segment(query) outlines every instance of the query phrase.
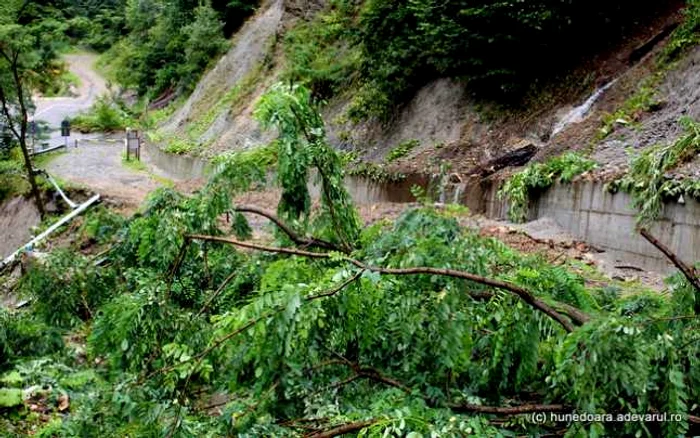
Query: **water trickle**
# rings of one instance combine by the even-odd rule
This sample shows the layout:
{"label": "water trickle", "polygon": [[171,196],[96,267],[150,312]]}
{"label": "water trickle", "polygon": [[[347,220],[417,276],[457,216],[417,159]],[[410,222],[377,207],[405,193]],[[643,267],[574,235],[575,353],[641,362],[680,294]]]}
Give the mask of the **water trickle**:
{"label": "water trickle", "polygon": [[463,182],[455,185],[454,194],[452,202],[454,204],[459,204],[461,200],[461,196],[465,189],[467,184]]}
{"label": "water trickle", "polygon": [[553,137],[562,131],[568,126],[583,121],[592,107],[605,91],[611,87],[617,80],[614,80],[597,89],[583,104],[574,108],[570,111],[555,124],[550,137]]}

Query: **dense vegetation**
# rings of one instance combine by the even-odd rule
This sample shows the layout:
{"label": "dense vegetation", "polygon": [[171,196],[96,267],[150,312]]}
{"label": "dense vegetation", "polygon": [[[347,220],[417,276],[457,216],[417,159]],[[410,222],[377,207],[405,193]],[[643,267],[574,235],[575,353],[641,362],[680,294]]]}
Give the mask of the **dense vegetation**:
{"label": "dense vegetation", "polygon": [[108,51],[104,57],[104,62],[114,81],[127,88],[135,88],[143,95],[148,94],[153,97],[167,90],[187,92],[194,88],[196,82],[211,60],[228,46],[225,38],[231,35],[253,11],[257,4],[257,0],[172,1],[158,0],[137,1],[117,0],[104,1],[86,0],[59,0],[54,3],[54,14],[67,23],[66,35],[77,45],[82,45],[98,51]]}
{"label": "dense vegetation", "polygon": [[629,172],[621,178],[609,184],[609,189],[613,191],[622,190],[632,194],[634,206],[639,212],[638,217],[640,224],[646,225],[658,219],[663,210],[664,203],[671,200],[676,201],[684,197],[700,200],[700,180],[692,178],[675,178],[671,176],[670,172],[696,157],[700,154],[700,123],[696,122],[689,118],[683,118],[680,122],[686,133],[676,140],[664,145],[655,145],[644,150],[631,160]]}
{"label": "dense vegetation", "polygon": [[291,78],[304,81],[322,98],[340,91],[349,82],[354,81],[359,89],[351,115],[357,118],[387,114],[392,107],[402,102],[418,88],[436,77],[447,76],[464,78],[484,97],[510,101],[516,99],[535,84],[548,81],[570,68],[585,55],[600,49],[617,40],[651,10],[663,6],[658,2],[621,0],[610,2],[570,1],[564,2],[543,0],[523,2],[457,1],[448,2],[429,0],[387,2],[370,0],[362,2],[335,0],[311,22],[301,24],[286,35],[285,44]]}
{"label": "dense vegetation", "polygon": [[[322,122],[306,88],[279,85],[261,99],[256,114],[266,126],[276,127],[280,136],[270,148],[219,157],[217,170],[205,187],[190,197],[165,188],[153,194],[140,212],[126,220],[103,210],[85,221],[78,244],[89,242],[107,250],[92,258],[71,250],[54,252],[47,260],[33,262],[18,288],[32,302],[27,310],[0,313],[0,435],[17,436],[39,426],[38,436],[286,436],[331,437],[350,431],[366,437],[433,437],[534,435],[552,433],[569,436],[678,436],[688,432],[700,386],[697,290],[680,274],[669,279],[670,296],[647,293],[624,294],[616,287],[591,287],[565,266],[553,266],[537,255],[526,256],[460,225],[450,214],[425,206],[409,210],[395,221],[382,221],[361,230],[356,211],[342,185],[342,159],[327,146]],[[534,421],[522,414],[546,412],[678,414],[679,421],[579,422]],[[262,184],[272,164],[282,193],[277,213],[232,203],[232,196]],[[261,215],[274,222],[274,244],[248,240],[252,231],[243,213]],[[322,191],[319,208],[311,208],[306,182],[315,173]]]}
{"label": "dense vegetation", "polygon": [[595,162],[576,153],[570,152],[541,163],[534,163],[517,172],[506,181],[498,192],[499,198],[507,199],[509,205],[508,216],[513,222],[522,222],[527,221],[530,201],[539,194],[543,192],[557,182],[569,183],[575,177],[594,168]]}

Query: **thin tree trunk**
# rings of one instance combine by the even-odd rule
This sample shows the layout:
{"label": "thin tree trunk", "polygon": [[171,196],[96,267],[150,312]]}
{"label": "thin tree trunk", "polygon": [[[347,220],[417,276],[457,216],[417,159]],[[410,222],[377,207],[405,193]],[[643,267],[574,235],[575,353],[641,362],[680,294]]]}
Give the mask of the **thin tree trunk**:
{"label": "thin tree trunk", "polygon": [[0,102],[2,105],[2,111],[9,128],[19,142],[24,161],[24,164],[33,197],[35,201],[36,205],[42,219],[46,216],[43,201],[36,181],[35,174],[31,161],[26,142],[26,138],[28,123],[28,113],[24,97],[23,83],[19,74],[18,59],[19,54],[15,52],[12,56],[0,50],[0,54],[7,60],[11,70],[18,101],[20,115],[19,128],[13,123],[10,97],[0,85]]}
{"label": "thin tree trunk", "polygon": [[24,99],[24,94],[23,85],[18,71],[17,58],[17,53],[12,62],[13,75],[17,89],[17,94],[20,110],[20,124],[19,141],[25,163],[25,166],[34,199],[41,218],[44,219],[45,215],[45,211],[43,201],[37,184],[33,167],[31,161],[26,142],[26,138],[28,122],[28,117],[27,110]]}

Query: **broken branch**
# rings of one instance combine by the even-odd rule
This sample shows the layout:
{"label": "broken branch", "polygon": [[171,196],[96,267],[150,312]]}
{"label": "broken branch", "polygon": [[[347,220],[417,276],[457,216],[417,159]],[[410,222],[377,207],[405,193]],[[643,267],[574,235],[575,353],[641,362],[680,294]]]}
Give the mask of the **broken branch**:
{"label": "broken branch", "polygon": [[673,252],[656,238],[646,229],[640,229],[640,234],[648,241],[663,253],[683,274],[698,292],[700,292],[700,279],[697,275],[695,269],[685,263]]}
{"label": "broken branch", "polygon": [[234,211],[242,213],[250,213],[265,217],[271,221],[293,241],[296,245],[308,247],[311,246],[330,250],[346,252],[343,249],[329,242],[319,239],[302,237],[295,233],[291,228],[272,213],[266,210],[253,206],[239,206],[234,208]]}
{"label": "broken branch", "polygon": [[[406,268],[402,269],[369,266],[358,260],[350,258],[345,258],[346,261],[358,267],[369,271],[392,275],[405,275],[428,274],[445,276],[464,279],[488,286],[507,291],[515,295],[534,308],[544,313],[557,322],[568,332],[572,332],[574,327],[564,314],[560,313],[548,304],[520,286],[510,283],[480,276],[466,272],[449,269],[425,267]],[[187,235],[191,239],[222,242],[246,248],[275,253],[279,253],[314,258],[330,258],[332,254],[324,253],[319,253],[287,248],[273,247],[248,243],[225,237],[201,235]],[[568,317],[578,325],[584,325],[589,319],[583,312],[569,312]]]}

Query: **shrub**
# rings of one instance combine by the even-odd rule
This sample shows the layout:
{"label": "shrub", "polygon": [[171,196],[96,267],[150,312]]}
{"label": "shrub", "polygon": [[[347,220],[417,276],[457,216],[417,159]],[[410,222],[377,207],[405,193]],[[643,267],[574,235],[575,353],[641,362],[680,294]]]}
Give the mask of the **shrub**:
{"label": "shrub", "polygon": [[72,126],[82,132],[109,132],[122,130],[128,127],[132,122],[127,114],[113,102],[108,98],[102,95],[87,112],[76,116],[72,120]]}
{"label": "shrub", "polygon": [[508,200],[509,204],[508,217],[515,222],[521,222],[526,220],[531,196],[548,188],[556,182],[570,182],[575,176],[588,171],[596,167],[594,162],[575,153],[570,152],[558,157],[551,159],[546,162],[532,164],[510,177],[498,192],[499,198]]}
{"label": "shrub", "polygon": [[684,118],[680,122],[687,132],[677,140],[666,145],[659,145],[650,147],[644,150],[636,157],[631,160],[629,172],[621,179],[610,185],[613,190],[621,189],[632,194],[634,206],[639,209],[638,220],[641,224],[646,224],[658,218],[662,210],[665,198],[677,198],[683,195],[700,198],[700,185],[697,180],[690,178],[679,180],[668,178],[668,172],[684,163],[693,159],[700,153],[700,124],[688,118]]}
{"label": "shrub", "polygon": [[33,298],[33,308],[37,315],[49,324],[61,328],[71,328],[91,318],[99,306],[110,297],[118,293],[115,273],[109,269],[99,269],[87,258],[67,250],[53,252],[47,260],[35,262],[28,274],[22,281],[22,291]]}
{"label": "shrub", "polygon": [[63,348],[63,341],[58,331],[33,318],[32,316],[25,313],[11,313],[0,306],[0,371],[4,370],[17,361],[24,358],[43,356],[59,351]]}
{"label": "shrub", "polygon": [[420,145],[419,141],[414,139],[410,139],[402,142],[390,151],[387,155],[387,161],[391,162],[403,157],[407,155],[416,147]]}

